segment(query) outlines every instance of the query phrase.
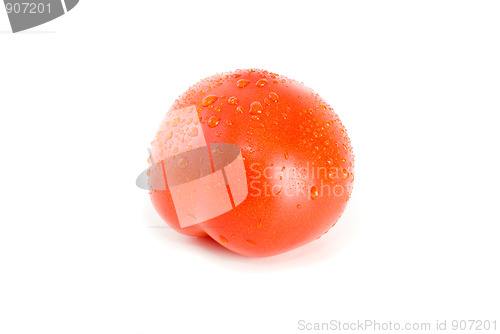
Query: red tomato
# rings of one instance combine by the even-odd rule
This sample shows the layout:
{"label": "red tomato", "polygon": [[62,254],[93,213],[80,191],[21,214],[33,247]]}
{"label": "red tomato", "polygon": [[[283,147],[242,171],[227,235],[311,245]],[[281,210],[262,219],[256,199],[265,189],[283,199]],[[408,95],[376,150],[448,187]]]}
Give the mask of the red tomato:
{"label": "red tomato", "polygon": [[[244,201],[232,209],[214,218],[186,227],[181,228],[170,189],[149,191],[155,208],[162,218],[177,231],[187,235],[199,237],[209,236],[229,250],[247,256],[271,256],[291,250],[319,238],[335,225],[345,208],[352,190],[354,158],[349,138],[343,125],[333,109],[319,96],[301,83],[267,71],[252,69],[214,75],[199,82],[178,98],[170,109],[170,113],[194,105],[206,143],[228,143],[237,145],[241,150],[246,172],[248,195]],[[164,123],[157,136],[156,141],[167,139],[180,142],[181,138],[173,136],[169,128],[173,125]],[[184,122],[174,126],[186,128],[185,132],[196,132]]]}

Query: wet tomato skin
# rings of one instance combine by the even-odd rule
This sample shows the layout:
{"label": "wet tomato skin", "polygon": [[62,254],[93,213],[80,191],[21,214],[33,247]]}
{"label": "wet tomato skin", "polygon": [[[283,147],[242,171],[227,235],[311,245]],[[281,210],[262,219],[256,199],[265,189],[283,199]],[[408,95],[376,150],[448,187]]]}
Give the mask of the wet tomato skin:
{"label": "wet tomato skin", "polygon": [[349,137],[339,118],[330,106],[319,96],[301,83],[264,70],[238,70],[234,72],[218,74],[203,80],[191,87],[175,101],[170,110],[175,110],[194,105],[197,109],[200,122],[207,143],[229,143],[238,145],[242,151],[249,190],[249,196],[234,209],[208,221],[185,228],[180,227],[169,191],[151,191],[150,195],[155,209],[168,224],[180,233],[198,237],[209,236],[226,248],[241,255],[256,257],[271,256],[285,252],[318,239],[338,221],[351,195],[354,178],[354,158]]}

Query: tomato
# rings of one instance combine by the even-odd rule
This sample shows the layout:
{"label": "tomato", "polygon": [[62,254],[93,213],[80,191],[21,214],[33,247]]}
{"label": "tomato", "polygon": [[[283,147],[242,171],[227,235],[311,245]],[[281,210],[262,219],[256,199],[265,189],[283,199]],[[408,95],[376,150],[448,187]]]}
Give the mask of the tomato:
{"label": "tomato", "polygon": [[[210,237],[227,249],[242,255],[255,257],[270,256],[285,252],[318,239],[338,221],[351,195],[354,176],[354,158],[349,137],[339,118],[333,110],[322,98],[299,82],[267,71],[250,69],[218,74],[203,80],[191,87],[175,101],[168,114],[169,120],[163,122],[153,143],[152,151],[158,161],[166,149],[171,155],[177,153],[179,146],[183,152],[193,150],[192,144],[187,145],[186,139],[201,137],[195,144],[196,149],[203,151],[204,147],[214,156],[213,143],[227,143],[239,148],[242,159],[243,178],[234,178],[233,183],[239,182],[239,187],[248,193],[234,204],[235,192],[229,208],[217,208],[220,212],[212,218],[185,226],[181,225],[179,210],[183,203],[176,202],[172,187],[169,183],[166,190],[151,189],[150,194],[153,205],[161,217],[178,232],[195,237]],[[206,192],[192,200],[186,210],[194,210],[202,213],[225,200],[217,198],[219,191],[208,186]],[[192,114],[196,119],[171,118],[179,109]],[[181,201],[189,201],[189,197],[183,197]],[[231,189],[226,180],[227,191]],[[226,190],[222,184],[222,193]]]}

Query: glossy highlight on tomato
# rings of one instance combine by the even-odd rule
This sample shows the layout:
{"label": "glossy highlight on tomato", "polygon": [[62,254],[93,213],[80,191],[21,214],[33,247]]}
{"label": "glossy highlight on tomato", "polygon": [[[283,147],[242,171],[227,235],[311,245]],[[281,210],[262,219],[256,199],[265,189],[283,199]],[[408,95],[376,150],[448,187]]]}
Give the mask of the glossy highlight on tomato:
{"label": "glossy highlight on tomato", "polygon": [[[354,157],[349,137],[337,114],[321,97],[299,82],[265,70],[248,69],[214,75],[202,80],[190,88],[175,101],[169,112],[194,106],[203,134],[195,128],[188,128],[187,122],[176,123],[175,127],[186,127],[184,133],[192,137],[204,136],[207,143],[227,143],[236,145],[240,148],[244,163],[248,193],[244,201],[232,209],[214,218],[186,227],[181,227],[170,190],[150,190],[150,196],[157,213],[176,231],[193,237],[210,237],[227,249],[242,255],[256,257],[270,256],[289,251],[319,238],[335,225],[343,212],[351,195],[354,178]],[[172,134],[167,124],[162,125],[155,139],[173,147],[185,140]]]}

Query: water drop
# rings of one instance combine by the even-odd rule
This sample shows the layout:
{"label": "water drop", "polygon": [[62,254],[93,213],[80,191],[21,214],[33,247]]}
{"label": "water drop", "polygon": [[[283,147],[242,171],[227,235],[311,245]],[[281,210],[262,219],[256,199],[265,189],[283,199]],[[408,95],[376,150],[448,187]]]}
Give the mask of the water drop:
{"label": "water drop", "polygon": [[274,102],[278,102],[279,100],[279,98],[277,94],[273,92],[272,92],[269,94],[269,98]]}
{"label": "water drop", "polygon": [[226,125],[230,126],[231,124],[232,126],[232,121],[231,120],[227,120],[226,123]]}
{"label": "water drop", "polygon": [[175,117],[172,121],[172,126],[174,127],[179,123],[180,119],[179,117]]}
{"label": "water drop", "polygon": [[244,110],[242,106],[239,106],[235,109],[240,113],[244,113]]}
{"label": "water drop", "polygon": [[196,137],[198,134],[198,129],[195,127],[191,127],[188,131],[188,133],[187,131],[188,136],[192,137]]}
{"label": "water drop", "polygon": [[219,124],[220,120],[217,116],[211,116],[208,120],[208,121],[207,125],[212,128],[216,127]]}
{"label": "water drop", "polygon": [[266,79],[261,79],[256,82],[256,86],[261,87],[265,86],[268,82]]}
{"label": "water drop", "polygon": [[311,198],[312,200],[316,200],[319,196],[319,192],[317,187],[316,186],[312,186],[311,189],[310,194],[311,192]]}
{"label": "water drop", "polygon": [[343,176],[344,180],[348,178],[349,176],[349,172],[345,169],[343,169]]}
{"label": "water drop", "polygon": [[255,246],[256,244],[254,241],[250,240],[246,240],[247,243],[252,246]]}
{"label": "water drop", "polygon": [[250,114],[257,115],[255,114],[260,114],[262,112],[263,108],[260,102],[254,101],[256,102],[252,102],[250,106]]}
{"label": "water drop", "polygon": [[262,228],[263,224],[262,223],[262,218],[260,218],[257,224],[257,228]]}
{"label": "water drop", "polygon": [[275,193],[274,196],[279,196],[280,195],[282,191],[282,188],[281,185]]}
{"label": "water drop", "polygon": [[221,243],[227,243],[228,241],[228,239],[223,236],[219,236]]}
{"label": "water drop", "polygon": [[215,147],[212,151],[212,156],[217,157],[223,155],[224,152],[221,150],[219,146]]}
{"label": "water drop", "polygon": [[237,81],[237,86],[238,88],[242,88],[246,87],[249,83],[249,81],[245,79],[241,79]]}
{"label": "water drop", "polygon": [[173,131],[170,131],[166,136],[166,138],[164,139],[168,140],[172,138],[173,136]]}
{"label": "water drop", "polygon": [[217,96],[213,95],[207,95],[202,101],[202,106],[205,107],[206,107],[214,103],[218,98]]}
{"label": "water drop", "polygon": [[232,96],[227,100],[228,104],[232,105],[236,105],[238,103],[238,99],[236,97]]}
{"label": "water drop", "polygon": [[188,163],[188,161],[186,157],[181,157],[183,158],[179,159],[178,163],[177,163],[180,168],[186,168]]}

